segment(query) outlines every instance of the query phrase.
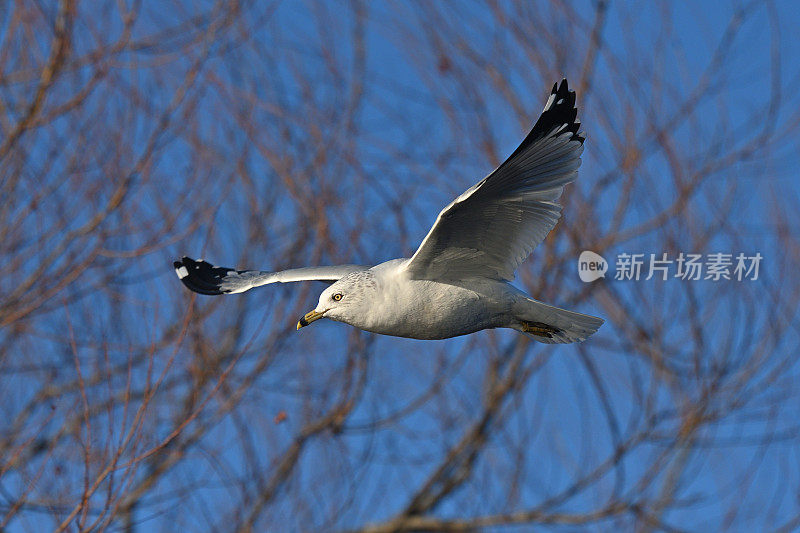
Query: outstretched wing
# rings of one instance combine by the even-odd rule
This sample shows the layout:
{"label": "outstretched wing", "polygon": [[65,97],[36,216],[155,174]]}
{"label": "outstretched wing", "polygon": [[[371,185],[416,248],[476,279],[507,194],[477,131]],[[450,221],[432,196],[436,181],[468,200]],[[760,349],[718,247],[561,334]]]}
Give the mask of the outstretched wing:
{"label": "outstretched wing", "polygon": [[277,272],[268,272],[251,270],[241,271],[224,267],[216,267],[205,261],[184,257],[179,261],[174,261],[174,268],[179,278],[188,289],[201,294],[214,295],[240,293],[259,286],[274,283],[281,283],[316,280],[334,282],[351,272],[366,270],[370,267],[355,265],[347,265],[320,267],[310,267],[293,269]]}
{"label": "outstretched wing", "polygon": [[441,211],[435,223],[406,266],[410,276],[416,279],[462,279],[466,277],[484,277],[503,280],[512,280],[517,267],[549,233],[560,217],[561,206],[557,202],[565,185],[575,179],[581,162],[584,138],[579,132],[580,125],[575,105],[576,97],[565,80],[554,86],[543,112],[529,134],[511,156],[492,173],[462,194]]}

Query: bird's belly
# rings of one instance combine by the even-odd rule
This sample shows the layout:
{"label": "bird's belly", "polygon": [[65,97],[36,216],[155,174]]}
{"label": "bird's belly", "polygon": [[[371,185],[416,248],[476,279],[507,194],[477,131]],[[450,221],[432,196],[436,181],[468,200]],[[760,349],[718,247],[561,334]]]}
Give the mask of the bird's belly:
{"label": "bird's belly", "polygon": [[385,309],[391,309],[391,313],[382,313],[369,323],[363,325],[362,329],[382,334],[419,339],[442,339],[466,334],[500,325],[492,300],[470,288],[425,280],[407,280],[402,290],[387,292],[384,303]]}

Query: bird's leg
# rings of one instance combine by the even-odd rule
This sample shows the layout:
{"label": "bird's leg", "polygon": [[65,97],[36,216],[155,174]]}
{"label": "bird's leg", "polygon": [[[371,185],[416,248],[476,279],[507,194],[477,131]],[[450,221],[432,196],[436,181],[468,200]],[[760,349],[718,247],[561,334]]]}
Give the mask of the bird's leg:
{"label": "bird's leg", "polygon": [[551,339],[554,334],[562,333],[562,329],[539,322],[535,322],[521,321],[522,328],[524,332]]}

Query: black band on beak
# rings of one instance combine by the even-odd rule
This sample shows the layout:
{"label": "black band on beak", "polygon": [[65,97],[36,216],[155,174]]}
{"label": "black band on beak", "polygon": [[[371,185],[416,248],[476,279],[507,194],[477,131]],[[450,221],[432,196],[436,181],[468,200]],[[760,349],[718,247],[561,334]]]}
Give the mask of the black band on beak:
{"label": "black band on beak", "polygon": [[303,327],[307,326],[311,323],[323,317],[325,311],[319,312],[315,311],[311,311],[305,314],[299,321],[297,324],[297,328],[298,330]]}

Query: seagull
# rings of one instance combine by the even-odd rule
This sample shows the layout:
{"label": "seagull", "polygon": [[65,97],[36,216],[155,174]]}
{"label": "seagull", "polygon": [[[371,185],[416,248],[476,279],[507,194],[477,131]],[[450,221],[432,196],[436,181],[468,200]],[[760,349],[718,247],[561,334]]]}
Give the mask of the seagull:
{"label": "seagull", "polygon": [[267,284],[317,280],[331,283],[321,294],[316,308],[303,316],[296,325],[298,330],[322,318],[333,319],[373,333],[418,339],[445,339],[492,328],[511,328],[543,343],[567,343],[583,341],[602,325],[602,319],[552,306],[536,300],[511,285],[516,269],[555,226],[561,214],[559,199],[565,186],[577,177],[584,140],[577,117],[576,96],[564,78],[560,84],[555,84],[539,118],[528,135],[506,161],[481,181],[468,189],[444,208],[412,257],[395,259],[374,266],[352,265],[310,267],[274,272],[230,269],[187,257],[174,262],[175,271],[184,285],[192,291],[207,295],[234,294]]}

